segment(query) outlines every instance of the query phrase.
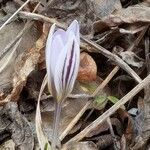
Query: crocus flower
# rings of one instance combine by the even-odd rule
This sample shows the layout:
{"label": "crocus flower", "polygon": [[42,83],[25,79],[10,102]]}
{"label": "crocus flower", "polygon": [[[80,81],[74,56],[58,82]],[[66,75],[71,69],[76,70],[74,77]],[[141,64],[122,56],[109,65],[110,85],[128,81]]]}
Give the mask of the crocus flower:
{"label": "crocus flower", "polygon": [[55,31],[56,28],[54,23],[52,26],[49,33],[46,45],[46,65],[48,77],[48,86],[49,90],[52,95],[57,101],[61,101],[67,97],[71,92],[73,88],[76,77],[77,77],[79,65],[79,58],[80,52],[79,45],[80,41],[79,34],[79,27],[78,23],[75,19],[70,25],[67,30],[67,31],[62,30],[64,29],[58,29]]}
{"label": "crocus flower", "polygon": [[46,64],[48,79],[48,87],[50,92],[56,101],[54,126],[53,129],[53,133],[52,146],[53,150],[56,148],[56,145],[58,137],[58,127],[61,109],[61,105],[62,103],[72,91],[74,84],[75,81],[78,73],[80,56],[80,46],[79,27],[78,23],[75,19],[70,25],[67,30],[67,31],[62,30],[64,29],[58,29],[56,30],[55,24],[53,24],[50,30],[47,41],[46,46]]}

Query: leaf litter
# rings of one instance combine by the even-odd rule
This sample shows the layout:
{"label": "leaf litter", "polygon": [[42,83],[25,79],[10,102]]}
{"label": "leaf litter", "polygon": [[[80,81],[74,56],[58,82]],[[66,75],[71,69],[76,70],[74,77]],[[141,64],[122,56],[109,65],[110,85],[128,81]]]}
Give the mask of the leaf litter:
{"label": "leaf litter", "polygon": [[[147,141],[150,137],[148,123],[150,116],[148,109],[149,103],[149,88],[145,89],[146,94],[142,91],[133,98],[122,107],[117,110],[110,118],[115,137],[113,135],[107,121],[103,122],[90,132],[86,134],[82,141],[74,141],[73,143],[65,144],[70,140],[77,135],[103,113],[114,105],[133,88],[137,85],[134,79],[121,68],[116,75],[112,75],[109,82],[100,89],[97,94],[92,97],[87,98],[83,94],[91,95],[105,80],[114,67],[114,63],[101,54],[91,50],[87,47],[81,49],[80,67],[78,77],[72,94],[80,94],[81,98],[73,98],[69,97],[63,105],[60,123],[59,135],[70,125],[70,123],[82,109],[88,101],[92,101],[92,105],[87,105],[82,116],[77,121],[62,141],[62,149],[110,149],[114,148],[114,137],[120,144],[121,148],[138,148],[142,145],[146,150],[148,146]],[[42,81],[46,73],[45,66],[45,53],[44,55],[45,44],[50,24],[43,20],[34,22],[30,30],[22,36],[20,41],[15,43],[0,61],[1,67],[0,77],[1,81],[0,88],[0,123],[0,143],[2,148],[6,148],[12,145],[10,149],[20,148],[21,149],[34,149],[38,147],[37,139],[34,120],[38,97]],[[147,28],[147,32],[142,36],[139,42],[135,44],[132,51],[127,51],[129,47],[133,44],[139,35],[150,22],[150,5],[148,0],[143,2],[137,1],[133,4],[131,1],[121,0],[110,1],[106,0],[87,1],[75,0],[77,1],[67,0],[61,1],[55,0],[50,1],[42,1],[39,7],[37,8],[36,13],[56,19],[60,23],[68,25],[72,20],[76,19],[80,22],[81,28],[80,32],[84,36],[107,49],[121,58],[136,71],[136,72],[143,80],[147,75],[147,57],[144,56],[150,54],[144,49],[148,47],[145,40],[149,35],[149,28]],[[42,125],[44,133],[47,137],[48,141],[51,141],[54,106],[54,101],[49,95],[46,87],[41,96],[42,100],[40,102]],[[22,29],[25,24],[26,19],[16,15],[9,24],[6,25],[4,29],[0,31],[0,37],[1,53],[5,48]],[[4,23],[24,2],[15,0],[10,2],[0,1],[1,7],[0,24]],[[36,0],[31,2],[21,11],[31,11],[40,0]],[[142,104],[138,101],[140,97],[146,99]],[[134,117],[133,115],[136,109],[138,113]],[[112,51],[117,47],[118,51]],[[139,72],[138,68],[142,68]]]}

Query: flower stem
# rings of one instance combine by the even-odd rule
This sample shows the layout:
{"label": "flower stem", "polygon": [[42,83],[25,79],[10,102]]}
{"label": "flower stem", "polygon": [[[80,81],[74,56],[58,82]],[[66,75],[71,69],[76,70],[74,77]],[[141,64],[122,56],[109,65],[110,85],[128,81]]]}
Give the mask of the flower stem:
{"label": "flower stem", "polygon": [[59,139],[58,133],[60,132],[58,132],[60,119],[61,109],[61,104],[63,103],[55,101],[55,107],[54,118],[53,129],[52,144],[52,150],[56,150],[57,143],[60,141],[58,141]]}

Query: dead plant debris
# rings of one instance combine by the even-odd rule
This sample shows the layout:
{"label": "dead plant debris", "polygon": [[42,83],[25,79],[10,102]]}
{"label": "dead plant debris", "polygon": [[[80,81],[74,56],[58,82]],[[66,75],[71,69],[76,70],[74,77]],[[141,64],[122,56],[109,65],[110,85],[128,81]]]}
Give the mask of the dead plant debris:
{"label": "dead plant debris", "polygon": [[[150,138],[150,128],[149,124],[150,116],[150,42],[149,34],[150,16],[150,0],[113,0],[115,1],[106,0],[28,0],[28,2],[23,0],[0,0],[0,27],[0,41],[0,149],[8,149],[13,150],[17,149],[24,150],[28,150],[39,149],[35,128],[35,114],[39,92],[44,77],[46,73],[45,60],[45,45],[49,29],[54,22],[60,27],[67,27],[75,18],[80,23],[81,43],[80,68],[73,92],[62,106],[62,111],[59,132],[62,150],[69,150],[73,149],[78,150],[106,150],[118,149],[116,150],[137,149],[148,150],[150,146],[148,142]],[[52,127],[54,108],[54,101],[46,87],[40,102],[43,130],[47,137],[50,143],[52,139]],[[10,17],[13,17],[9,22],[5,24]],[[22,10],[17,10],[23,6]]]}

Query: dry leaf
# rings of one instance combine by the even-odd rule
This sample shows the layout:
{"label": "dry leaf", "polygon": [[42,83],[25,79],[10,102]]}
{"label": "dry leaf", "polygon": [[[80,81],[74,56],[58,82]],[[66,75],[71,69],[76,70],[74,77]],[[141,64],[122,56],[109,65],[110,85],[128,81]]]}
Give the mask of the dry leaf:
{"label": "dry leaf", "polygon": [[[108,131],[109,134],[109,127],[108,123],[106,121],[102,123],[96,127],[96,128],[86,135],[86,138],[88,138],[92,139],[92,137],[95,137],[100,135],[101,133],[106,132]],[[116,127],[117,128],[115,128],[118,135],[121,135],[122,133],[122,129],[120,121],[116,118],[111,118],[111,121],[112,125]]]}
{"label": "dry leaf", "polygon": [[95,80],[97,75],[97,66],[93,58],[88,54],[84,52],[82,54],[81,52],[80,59],[80,66],[78,75],[77,79],[80,81],[85,81],[89,82]]}
{"label": "dry leaf", "polygon": [[79,0],[62,0],[64,1],[56,0],[52,0],[49,6],[47,6],[46,11],[43,13],[52,18],[57,18],[62,23],[70,24],[71,21],[75,19],[80,23],[80,31],[83,35],[88,37],[91,38],[93,37],[93,21],[95,21],[97,17],[95,13],[93,13],[93,10],[89,8],[87,1]]}
{"label": "dry leaf", "polygon": [[106,22],[107,25],[111,27],[119,25],[123,23],[134,23],[139,22],[150,23],[150,8],[146,6],[134,5],[136,6],[127,7],[126,9],[122,9],[118,11],[113,15],[111,15],[103,19],[103,22]]}
{"label": "dry leaf", "polygon": [[124,51],[126,52],[120,52],[119,54],[126,63],[128,63],[128,64],[138,68],[141,68],[143,66],[143,62],[139,60],[141,59],[133,52],[129,51]]}
{"label": "dry leaf", "polygon": [[[32,127],[31,125],[26,118],[22,115],[18,109],[18,107],[17,103],[13,102],[8,102],[0,111],[0,125],[1,129],[0,131],[1,139],[0,143],[1,142],[11,137],[11,138],[15,144],[15,148],[18,149],[24,150],[27,149],[33,150],[34,144],[34,139]],[[8,138],[7,136],[8,134]]]}
{"label": "dry leaf", "polygon": [[66,145],[60,150],[98,150],[97,145],[96,147],[96,143],[95,145],[94,143],[90,141],[85,141],[87,142],[78,142],[72,143],[68,145]]}
{"label": "dry leaf", "polygon": [[124,134],[127,142],[131,144],[132,141],[134,141],[135,133],[135,129],[134,122],[130,115],[129,116],[128,112],[120,108],[117,110],[117,112],[123,124],[123,129],[124,127],[125,133]]}
{"label": "dry leaf", "polygon": [[120,1],[121,0],[112,0],[114,1],[106,0],[89,0],[88,3],[91,10],[93,10],[96,15],[100,18],[102,18],[109,15],[115,11],[121,9],[122,7]]}
{"label": "dry leaf", "polygon": [[14,144],[13,140],[9,140],[5,142],[1,145],[0,144],[0,149],[3,150],[15,150],[15,142]]}
{"label": "dry leaf", "polygon": [[43,33],[39,39],[37,41],[34,47],[30,49],[26,52],[25,52],[17,58],[17,61],[15,65],[15,72],[12,80],[13,82],[13,88],[11,92],[6,98],[1,101],[0,102],[1,105],[8,102],[12,100],[15,101],[17,101],[24,86],[25,86],[27,79],[27,78],[31,72],[35,70],[37,65],[38,65],[40,56],[40,51],[42,51],[45,44],[46,39],[48,32],[48,26],[47,28],[47,32],[43,32]]}
{"label": "dry leaf", "polygon": [[[97,145],[99,149],[102,149],[113,145],[113,138],[110,132],[109,126],[107,122],[108,121],[106,121],[102,123],[92,131],[88,134],[87,134],[85,139],[89,141],[89,140],[92,141],[96,142]],[[116,118],[111,118],[111,122],[113,127],[113,129],[115,132],[115,136],[118,140],[121,135],[122,135],[122,131],[121,122]]]}
{"label": "dry leaf", "polygon": [[[14,52],[13,53],[14,46],[11,47],[4,55],[5,49],[17,35],[23,28],[24,27],[24,23],[22,22],[12,22],[6,26],[5,27],[4,29],[0,31],[0,68],[5,65],[7,64],[8,65],[4,67],[6,68],[1,72],[0,70],[0,82],[1,80],[0,87],[0,91],[2,91],[5,93],[5,97],[9,92],[10,94],[10,90],[12,90],[13,76],[14,74],[15,64],[17,60],[18,55],[19,55],[23,52],[32,47],[34,43],[37,39],[39,37],[38,32],[37,30],[32,28],[28,31],[27,32],[23,37],[22,35],[22,39],[16,51]],[[11,55],[13,55],[14,56],[9,60],[10,54]],[[0,13],[0,19],[1,17],[1,11]],[[9,61],[9,63],[8,63],[8,59]]]}

